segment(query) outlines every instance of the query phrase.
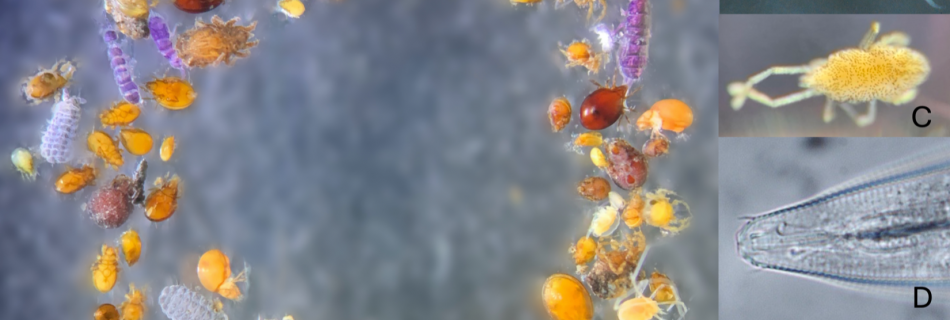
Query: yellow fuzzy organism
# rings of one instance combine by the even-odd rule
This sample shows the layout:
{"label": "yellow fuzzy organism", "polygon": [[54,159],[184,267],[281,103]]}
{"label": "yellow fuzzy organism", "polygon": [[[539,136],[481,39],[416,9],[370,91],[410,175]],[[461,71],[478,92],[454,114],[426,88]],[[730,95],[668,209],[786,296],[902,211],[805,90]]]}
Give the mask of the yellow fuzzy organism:
{"label": "yellow fuzzy organism", "polygon": [[583,66],[588,69],[588,73],[597,73],[605,57],[605,53],[595,53],[588,42],[585,39],[581,41],[575,41],[561,50],[568,61],[566,67]]}
{"label": "yellow fuzzy organism", "polygon": [[[643,220],[648,224],[661,229],[665,234],[676,233],[688,227],[691,219],[691,214],[688,205],[684,202],[680,200],[671,200],[671,196],[676,196],[674,192],[664,189],[660,189],[653,193],[645,194],[646,202],[649,206],[643,211]],[[676,217],[676,206],[680,206],[685,207],[686,217]]]}
{"label": "yellow fuzzy organism", "polygon": [[32,181],[35,180],[37,172],[34,163],[34,159],[31,152],[24,148],[16,148],[11,154],[11,160],[17,170],[20,172],[23,179]]}
{"label": "yellow fuzzy organism", "polygon": [[[822,119],[828,123],[835,118],[834,107],[836,103],[851,117],[858,126],[867,126],[874,122],[877,100],[896,105],[902,105],[910,102],[916,98],[918,86],[926,80],[931,70],[929,62],[925,55],[913,49],[907,47],[910,41],[909,36],[901,32],[892,32],[878,37],[880,26],[875,20],[857,47],[841,50],[833,53],[826,59],[817,59],[806,65],[794,66],[774,66],[749,78],[746,82],[735,82],[728,85],[727,89],[732,98],[731,105],[733,109],[739,110],[748,98],[773,108],[784,106],[812,97],[824,95],[827,99]],[[804,90],[777,98],[772,98],[752,87],[774,74],[803,74],[800,79],[800,85]],[[868,102],[868,112],[859,115],[850,104]]]}

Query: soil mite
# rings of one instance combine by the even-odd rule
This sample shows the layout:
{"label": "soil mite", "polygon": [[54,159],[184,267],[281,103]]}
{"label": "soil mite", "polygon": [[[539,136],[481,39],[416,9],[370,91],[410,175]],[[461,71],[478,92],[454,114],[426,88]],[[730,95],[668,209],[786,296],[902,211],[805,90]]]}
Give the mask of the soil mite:
{"label": "soil mite", "polygon": [[242,295],[236,283],[246,281],[246,269],[234,277],[231,277],[230,263],[228,258],[224,253],[217,249],[213,249],[204,253],[200,258],[198,264],[197,271],[200,282],[204,287],[210,291],[219,293],[223,297],[233,300],[240,300]]}
{"label": "soil mite", "polygon": [[104,303],[98,307],[94,313],[94,320],[120,320],[120,317],[118,311],[114,305],[108,303]]}
{"label": "soil mite", "polygon": [[224,0],[174,0],[174,4],[179,10],[190,13],[202,13],[210,11],[224,3]]}
{"label": "soil mite", "polygon": [[644,184],[648,175],[648,166],[646,157],[639,151],[630,145],[624,139],[615,139],[607,144],[607,157],[608,165],[605,169],[616,185],[625,190],[630,190],[638,188]]}
{"label": "soil mite", "polygon": [[593,313],[594,309],[590,294],[585,286],[577,279],[570,275],[558,273],[548,277],[544,283],[542,289],[542,300],[546,310],[553,320],[589,320],[593,318]]}
{"label": "soil mite", "polygon": [[101,248],[101,255],[97,256],[97,260],[93,265],[91,269],[92,275],[92,280],[94,285],[97,290],[104,293],[109,291],[114,287],[120,270],[118,264],[118,256],[116,248],[103,244]]}
{"label": "soil mite", "polygon": [[206,298],[185,286],[181,285],[172,285],[164,287],[158,299],[158,303],[164,315],[172,320],[228,320],[227,314],[214,310],[212,304]]}
{"label": "soil mite", "polygon": [[230,66],[234,61],[233,57],[242,58],[247,57],[250,49],[258,45],[258,40],[248,41],[253,35],[252,31],[256,28],[257,21],[252,22],[247,26],[234,25],[239,21],[236,17],[226,22],[214,15],[209,25],[197,19],[194,28],[185,32],[176,39],[176,50],[184,64],[192,68],[196,67],[201,68],[216,65],[221,61]]}
{"label": "soil mite", "polygon": [[656,271],[653,271],[650,277],[649,284],[650,292],[655,296],[655,300],[660,303],[667,302],[674,302],[677,300],[672,281],[667,276]]}
{"label": "soil mite", "polygon": [[560,50],[564,54],[568,61],[566,67],[583,66],[588,69],[588,73],[597,73],[601,65],[604,61],[604,53],[594,53],[589,43],[585,40],[573,42],[565,48]]}
{"label": "soil mite", "polygon": [[544,0],[511,0],[509,1],[513,4],[511,5],[520,4],[526,4],[531,5],[539,3],[540,3]]}
{"label": "soil mite", "polygon": [[569,251],[572,255],[576,265],[581,265],[586,264],[592,261],[596,255],[597,245],[596,241],[592,237],[586,236],[579,239],[576,244],[569,249]]}
{"label": "soil mite", "polygon": [[38,72],[22,81],[21,90],[24,99],[32,105],[38,104],[50,98],[58,100],[57,93],[68,84],[77,67],[73,63],[64,59],[57,62],[49,69],[44,69],[40,68]]}
{"label": "soil mite", "polygon": [[[773,108],[784,106],[813,97],[823,95],[827,98],[823,114],[823,120],[830,123],[835,117],[834,107],[836,102],[858,126],[867,126],[874,122],[876,114],[876,104],[878,100],[895,105],[903,105],[915,99],[917,95],[917,87],[927,79],[931,69],[927,58],[921,53],[908,47],[910,39],[907,34],[900,32],[892,32],[878,37],[879,23],[875,21],[860,42],[857,48],[844,49],[833,53],[826,59],[816,59],[807,65],[793,66],[774,66],[751,77],[745,82],[734,82],[728,85],[727,90],[732,97],[731,105],[734,110],[739,110],[748,98]],[[772,98],[752,87],[774,74],[802,74],[799,81],[801,87],[806,89],[778,98]],[[859,115],[851,104],[868,102],[867,112]]]}
{"label": "soil mite", "polygon": [[668,139],[661,135],[658,135],[646,141],[643,147],[643,153],[648,157],[658,157],[664,155],[668,152],[670,143]]}
{"label": "soil mite", "polygon": [[[674,192],[664,189],[660,189],[653,193],[648,193],[645,195],[647,207],[644,212],[644,220],[649,224],[663,230],[665,234],[676,233],[689,226],[691,218],[690,210],[687,204],[680,200],[675,200],[671,201],[671,196],[677,196]],[[676,212],[675,207],[681,205],[684,207],[686,212],[686,216],[681,218],[675,215]]]}
{"label": "soil mite", "polygon": [[148,219],[154,222],[160,222],[166,220],[174,214],[177,208],[177,201],[179,197],[179,189],[180,179],[176,174],[169,179],[166,174],[166,180],[160,177],[156,179],[154,183],[156,187],[152,189],[145,201],[145,214]]}
{"label": "soil mite", "polygon": [[[606,15],[607,5],[605,0],[574,0],[573,2],[580,8],[582,9],[586,7],[588,8],[587,20],[590,21],[591,18],[594,11],[594,7],[595,3],[599,3],[601,7],[601,12],[597,19],[594,22],[600,21]],[[570,2],[570,0],[558,0],[554,7],[560,7]]]}
{"label": "soil mite", "polygon": [[92,166],[86,165],[80,168],[73,168],[67,165],[65,170],[57,179],[55,183],[55,191],[65,194],[70,194],[80,190],[91,184],[96,178],[96,170]]}
{"label": "soil mite", "polygon": [[107,13],[111,15],[119,31],[134,40],[142,39],[149,37],[149,31],[147,23],[147,19],[149,15],[149,6],[146,0],[104,0],[104,7]]}
{"label": "soil mite", "polygon": [[32,153],[24,148],[15,148],[11,154],[11,160],[16,169],[20,172],[23,179],[31,181],[35,180],[37,173]]}
{"label": "soil mite", "polygon": [[134,155],[139,156],[147,154],[152,148],[154,143],[153,139],[149,133],[143,130],[136,128],[123,128],[120,132],[120,139],[122,144],[128,152]]}
{"label": "soil mite", "polygon": [[627,97],[627,86],[623,85],[606,87],[592,80],[592,82],[599,87],[587,96],[582,103],[580,110],[580,117],[581,123],[587,130],[602,130],[612,125],[616,122],[628,111],[625,105],[625,101]]}
{"label": "soil mite", "polygon": [[118,307],[121,311],[121,320],[141,320],[147,312],[146,297],[140,290],[136,290],[134,284],[130,283],[129,293],[125,294],[125,301]]}
{"label": "soil mite", "polygon": [[584,278],[586,283],[590,285],[593,295],[603,299],[612,299],[624,295],[633,284],[634,273],[631,272],[640,264],[636,263],[641,257],[646,242],[645,237],[641,232],[622,233],[622,240],[610,239],[601,243],[597,250],[597,257],[593,266]]}
{"label": "soil mite", "polygon": [[630,200],[624,209],[621,215],[622,219],[629,228],[636,228],[641,226],[643,221],[642,217],[642,213],[645,203],[640,194],[640,190],[638,189],[630,193]]}
{"label": "soil mite", "polygon": [[587,177],[578,184],[577,191],[584,198],[591,201],[600,201],[606,199],[611,189],[610,184],[607,180],[601,177]]}
{"label": "soil mite", "polygon": [[278,11],[291,18],[299,18],[305,11],[305,6],[301,1],[297,0],[279,0],[277,5]]}
{"label": "soil mite", "polygon": [[132,179],[119,173],[110,183],[99,188],[85,205],[84,209],[91,219],[98,225],[103,228],[110,229],[117,228],[126,222],[132,212],[133,206],[132,198],[134,191]]}
{"label": "soil mite", "polygon": [[110,108],[100,113],[99,116],[101,124],[105,127],[112,127],[127,126],[137,119],[141,112],[140,108],[136,105],[123,100],[117,103],[116,103]]}
{"label": "soil mite", "polygon": [[87,148],[109,165],[116,169],[116,170],[125,163],[118,145],[118,141],[115,140],[106,133],[99,130],[95,130],[87,136]]}
{"label": "soil mite", "polygon": [[47,162],[54,163],[64,163],[70,161],[72,157],[73,147],[73,141],[78,129],[81,112],[80,105],[86,101],[78,96],[71,96],[65,88],[62,89],[61,100],[54,105],[53,110],[53,114],[41,138],[40,154]]}
{"label": "soil mite", "polygon": [[[646,279],[637,282],[622,298],[617,299],[614,305],[614,309],[617,313],[618,320],[647,320],[652,319],[656,316],[666,314],[666,312],[660,309],[659,305],[652,294],[649,298],[641,293],[645,290],[650,280]],[[639,275],[644,259],[649,248],[646,248],[639,258],[636,269],[632,274]],[[631,295],[635,298],[628,299]]]}
{"label": "soil mite", "polygon": [[169,161],[174,152],[176,145],[174,136],[169,136],[164,138],[160,148],[160,158],[165,162]]}
{"label": "soil mite", "polygon": [[133,229],[129,229],[120,236],[120,244],[125,260],[130,267],[134,265],[138,260],[140,256],[142,248],[141,240],[138,233]]}
{"label": "soil mite", "polygon": [[597,167],[603,169],[607,167],[608,163],[604,154],[600,148],[596,147],[591,149],[590,156],[593,164]]}
{"label": "soil mite", "polygon": [[598,237],[606,237],[613,233],[617,228],[619,220],[618,217],[618,209],[612,206],[609,205],[598,208],[595,212],[589,229],[589,233]]}
{"label": "soil mite", "polygon": [[187,108],[193,103],[197,96],[193,87],[185,80],[177,77],[169,76],[163,78],[159,78],[146,83],[146,87],[160,105],[171,110],[181,110]]}
{"label": "soil mite", "polygon": [[572,109],[570,102],[568,101],[566,97],[559,97],[552,101],[549,106],[547,112],[549,121],[554,132],[558,132],[568,125],[571,119]]}
{"label": "soil mite", "polygon": [[610,206],[611,206],[618,210],[623,209],[626,205],[626,203],[623,197],[619,193],[615,192],[611,191],[613,192],[609,192],[608,197]]}
{"label": "soil mite", "polygon": [[685,103],[676,99],[665,99],[657,102],[637,119],[636,124],[639,131],[652,130],[654,135],[659,135],[661,129],[672,131],[677,133],[681,133],[693,123],[693,113],[690,107]]}
{"label": "soil mite", "polygon": [[574,140],[570,142],[565,145],[568,150],[573,150],[579,154],[583,154],[582,147],[597,147],[604,143],[603,136],[598,132],[594,131],[574,135]]}

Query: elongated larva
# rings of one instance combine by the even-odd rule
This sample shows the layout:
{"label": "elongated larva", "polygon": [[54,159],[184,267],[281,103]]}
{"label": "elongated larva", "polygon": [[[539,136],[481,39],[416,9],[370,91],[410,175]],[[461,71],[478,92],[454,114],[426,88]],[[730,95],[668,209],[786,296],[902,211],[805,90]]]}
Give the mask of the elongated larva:
{"label": "elongated larva", "polygon": [[62,99],[53,106],[53,116],[49,121],[46,129],[43,134],[40,149],[40,154],[47,162],[54,163],[64,163],[70,160],[72,156],[71,152],[72,145],[72,141],[75,137],[77,132],[81,113],[80,104],[85,103],[85,100],[79,97],[74,97],[69,95],[67,90],[63,88]]}
{"label": "elongated larva", "polygon": [[170,32],[164,18],[160,15],[158,13],[152,12],[149,18],[148,25],[153,40],[158,50],[174,69],[178,69],[184,72],[184,68],[181,60],[176,53],[171,37],[174,31]]}
{"label": "elongated larva", "polygon": [[104,22],[100,22],[100,30],[103,40],[108,45],[107,54],[110,61],[110,65],[113,70],[115,80],[124,99],[130,103],[137,104],[141,104],[141,98],[137,84],[133,80],[131,67],[134,61],[131,57],[126,56],[123,52],[120,46],[119,35],[115,30],[108,22],[108,18],[104,16]]}
{"label": "elongated larva", "polygon": [[650,36],[650,24],[649,5],[648,0],[631,0],[626,10],[623,11],[623,19],[619,27],[618,33],[619,37],[619,46],[617,54],[618,63],[618,67],[626,85],[631,86],[640,80],[641,75],[647,64],[648,52],[648,44]]}
{"label": "elongated larva", "polygon": [[185,286],[181,285],[166,286],[161,292],[158,301],[158,302],[163,313],[171,320],[227,320],[228,316],[222,312],[216,312],[211,302],[202,296]]}

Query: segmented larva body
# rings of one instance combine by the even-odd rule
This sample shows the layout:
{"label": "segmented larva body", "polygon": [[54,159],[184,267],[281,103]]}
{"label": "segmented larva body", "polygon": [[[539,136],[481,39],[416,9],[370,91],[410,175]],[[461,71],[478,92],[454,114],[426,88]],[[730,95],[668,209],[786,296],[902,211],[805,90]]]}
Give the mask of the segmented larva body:
{"label": "segmented larva body", "polygon": [[81,113],[80,104],[85,103],[85,100],[79,97],[73,97],[69,95],[67,90],[63,89],[61,100],[54,105],[52,118],[50,119],[41,139],[40,154],[47,162],[54,163],[64,163],[70,160],[71,156],[72,141],[76,135]]}
{"label": "segmented larva body", "polygon": [[168,60],[172,67],[183,71],[183,65],[175,50],[173,42],[171,40],[171,34],[167,25],[163,17],[156,13],[152,12],[149,19],[148,24],[151,36],[160,53]]}
{"label": "segmented larva body", "polygon": [[617,55],[618,61],[618,67],[626,85],[632,88],[632,84],[640,80],[641,75],[647,64],[648,46],[650,34],[650,24],[649,5],[648,0],[631,0],[627,9],[623,11],[623,20],[620,25],[618,30],[619,46]]}
{"label": "segmented larva body", "polygon": [[222,312],[215,312],[213,304],[204,297],[185,286],[181,285],[171,285],[165,287],[161,292],[158,301],[163,313],[171,320],[228,320],[228,316]]}
{"label": "segmented larva body", "polygon": [[106,19],[106,22],[101,24],[102,37],[108,48],[107,52],[114,75],[115,80],[124,99],[129,102],[135,104],[141,104],[141,99],[138,86],[132,79],[132,73],[131,69],[132,59],[124,54],[120,48],[119,35]]}

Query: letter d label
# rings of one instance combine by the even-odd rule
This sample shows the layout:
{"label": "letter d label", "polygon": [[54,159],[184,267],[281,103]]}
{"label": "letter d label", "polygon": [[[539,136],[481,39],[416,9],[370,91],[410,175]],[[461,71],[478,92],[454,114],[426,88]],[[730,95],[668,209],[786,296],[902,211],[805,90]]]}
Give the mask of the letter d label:
{"label": "letter d label", "polygon": [[[915,287],[914,290],[914,307],[917,308],[922,308],[926,307],[930,305],[932,300],[932,294],[930,290],[928,288],[924,287]],[[922,305],[918,304],[919,299],[918,298],[918,293],[921,289],[922,290],[926,291],[927,295],[927,301],[926,303]]]}

